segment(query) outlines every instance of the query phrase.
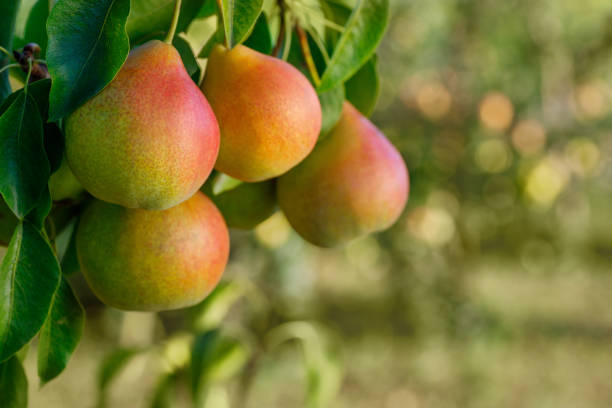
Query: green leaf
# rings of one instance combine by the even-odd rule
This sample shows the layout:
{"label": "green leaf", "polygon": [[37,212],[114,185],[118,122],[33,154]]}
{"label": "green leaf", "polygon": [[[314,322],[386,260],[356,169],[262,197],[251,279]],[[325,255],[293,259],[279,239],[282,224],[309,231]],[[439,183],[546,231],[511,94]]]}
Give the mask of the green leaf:
{"label": "green leaf", "polygon": [[[170,26],[173,15],[175,0],[132,0],[130,14],[128,18],[126,28],[130,39],[132,43],[137,42],[144,38],[166,33]],[[181,7],[177,28],[177,32],[184,31],[202,8],[205,0],[183,0]]]}
{"label": "green leaf", "polygon": [[380,83],[377,68],[377,59],[374,55],[363,67],[345,83],[346,95],[346,99],[350,102],[363,114],[368,117],[373,113],[378,98],[380,89]]}
{"label": "green leaf", "polygon": [[212,16],[217,12],[217,8],[216,1],[214,0],[205,0],[203,5],[199,11],[196,17],[199,18],[206,18]]}
{"label": "green leaf", "polygon": [[13,356],[5,362],[0,364],[0,400],[3,408],[27,408],[28,402],[28,389],[27,378],[21,363],[17,356]]}
{"label": "green leaf", "polygon": [[[51,79],[42,79],[28,85],[27,92],[36,102],[38,108],[44,123],[48,119],[49,98],[49,94],[51,86]],[[0,116],[4,113],[15,99],[21,94],[24,93],[24,89],[19,89],[7,97],[5,101],[0,106]]]}
{"label": "green leaf", "polygon": [[263,0],[252,0],[248,1],[238,0],[222,0],[222,10],[220,10],[220,16],[222,20],[225,33],[225,37],[230,49],[243,42],[246,38],[255,24],[257,19],[261,12],[263,7]]}
{"label": "green leaf", "polygon": [[244,45],[248,47],[264,54],[269,54],[273,47],[273,41],[267,21],[265,14],[261,13],[258,18],[255,24],[251,33],[244,43]]}
{"label": "green leaf", "polygon": [[268,345],[273,348],[289,340],[299,340],[304,352],[304,361],[307,377],[306,398],[307,402],[306,406],[312,408],[322,408],[328,406],[338,391],[341,383],[342,376],[337,352],[329,345],[323,329],[312,323],[300,321],[293,321],[276,327],[268,333]]}
{"label": "green leaf", "polygon": [[219,325],[228,313],[230,308],[244,295],[246,291],[244,286],[239,284],[235,281],[229,282],[222,282],[207,296],[205,300],[195,307],[193,311],[194,328],[198,331],[203,331],[208,330]]}
{"label": "green leaf", "polygon": [[41,48],[40,58],[44,58],[47,45],[46,23],[49,13],[49,0],[22,0],[20,9],[17,18],[14,43],[14,49],[22,48],[28,43],[37,43]]}
{"label": "green leaf", "polygon": [[16,353],[15,354],[22,363],[24,362],[30,349],[30,344],[28,343],[23,347]]}
{"label": "green leaf", "polygon": [[66,279],[62,278],[59,288],[55,294],[50,312],[40,332],[38,348],[38,374],[42,385],[53,379],[63,371],[80,340],[82,334],[85,318],[85,313],[83,308]]}
{"label": "green leaf", "polygon": [[52,202],[48,186],[46,186],[41,197],[35,208],[24,218],[33,224],[37,229],[42,230],[45,221],[50,211],[52,206]]}
{"label": "green leaf", "polygon": [[173,405],[173,401],[172,397],[176,379],[176,376],[173,374],[163,374],[159,380],[154,392],[153,397],[151,404],[151,408],[171,408]]}
{"label": "green leaf", "polygon": [[346,25],[343,33],[335,47],[331,60],[321,78],[320,91],[328,90],[350,78],[374,53],[384,33],[387,24],[389,7],[388,0],[359,0]]}
{"label": "green leaf", "polygon": [[71,275],[79,271],[80,267],[77,256],[76,247],[76,233],[78,225],[78,219],[73,229],[68,246],[64,255],[61,260],[61,265],[62,273],[67,276]]}
{"label": "green leaf", "polygon": [[[20,1],[16,0],[4,0],[0,2],[0,46],[8,50],[11,50],[13,46],[13,36],[18,9]],[[0,73],[0,103],[12,92],[8,77],[8,70]],[[9,57],[2,53],[0,56],[0,69],[10,62]]]}
{"label": "green leaf", "polygon": [[42,118],[34,100],[30,95],[24,92],[20,92],[0,118],[0,192],[11,209],[21,220],[36,206],[47,186],[50,170],[49,162],[43,144],[43,135]]}
{"label": "green leaf", "polygon": [[218,28],[208,41],[206,43],[200,52],[198,56],[200,58],[208,58],[213,49],[215,45],[221,43],[224,37],[224,33],[222,29]]}
{"label": "green leaf", "polygon": [[179,53],[181,57],[183,63],[188,73],[194,82],[199,86],[199,81],[201,73],[201,70],[198,64],[192,49],[188,42],[180,36],[175,36],[173,40],[173,44]]}
{"label": "green leaf", "polygon": [[129,348],[125,349],[120,349],[115,351],[106,357],[101,366],[98,379],[98,386],[101,391],[109,385],[111,381],[129,361],[132,358],[142,351],[141,349],[133,348]]}
{"label": "green leaf", "polygon": [[[45,149],[49,160],[51,173],[55,172],[60,166],[64,149],[64,142],[63,135],[57,124],[51,123],[47,123],[49,104],[49,94],[51,86],[51,79],[42,79],[28,85],[27,92],[35,101],[40,113],[43,122],[44,142]],[[8,96],[0,106],[0,116],[4,113],[18,96],[24,92],[24,89],[21,89]]]}
{"label": "green leaf", "polygon": [[129,12],[129,0],[59,0],[51,11],[47,25],[48,39],[47,62],[52,81],[50,97],[50,121],[55,122],[69,114],[103,89],[115,76],[127,58],[129,50],[129,40],[125,29],[125,25]]}
{"label": "green leaf", "polygon": [[210,384],[228,379],[237,373],[246,363],[250,354],[249,349],[243,344],[236,340],[228,338],[222,337],[218,330],[210,330],[197,336],[193,345],[191,362],[192,394],[194,401],[199,402],[203,396],[203,393]]}
{"label": "green leaf", "polygon": [[215,196],[227,191],[231,190],[237,187],[243,183],[242,181],[231,177],[223,173],[218,172],[214,179],[212,187],[212,192]]}
{"label": "green leaf", "polygon": [[62,162],[64,151],[64,137],[58,125],[54,123],[46,123],[43,125],[44,139],[44,146],[49,161],[51,174],[56,172],[60,167]]}
{"label": "green leaf", "polygon": [[22,222],[16,228],[0,268],[0,291],[3,295],[0,299],[0,362],[5,360],[25,345],[39,330],[47,317],[52,300],[60,280],[60,271],[58,262],[49,244],[37,229],[28,222]]}
{"label": "green leaf", "polygon": [[120,349],[113,352],[104,359],[99,371],[98,380],[99,398],[100,398],[98,406],[102,407],[106,406],[107,389],[111,381],[127,364],[131,359],[142,351],[142,349],[132,348],[125,349]]}
{"label": "green leaf", "polygon": [[322,114],[322,123],[320,135],[323,136],[327,135],[335,126],[341,116],[345,95],[344,85],[340,84],[335,87],[327,91],[323,92],[317,91],[321,106]]}

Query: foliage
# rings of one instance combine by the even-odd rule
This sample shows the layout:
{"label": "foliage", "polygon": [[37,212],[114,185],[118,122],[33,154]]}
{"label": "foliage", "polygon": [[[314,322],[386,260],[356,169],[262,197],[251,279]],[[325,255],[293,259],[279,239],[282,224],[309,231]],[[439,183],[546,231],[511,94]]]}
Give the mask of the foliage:
{"label": "foliage", "polygon": [[[42,385],[52,380],[65,369],[81,338],[85,320],[80,291],[73,288],[79,268],[75,240],[76,225],[87,196],[52,203],[47,185],[50,176],[59,168],[64,152],[62,128],[67,116],[108,86],[127,59],[130,48],[153,38],[161,38],[173,23],[175,0],[87,0],[29,1],[7,0],[0,7],[0,47],[8,53],[0,59],[0,193],[12,213],[18,222],[0,268],[0,284],[3,296],[0,302],[0,394],[3,406],[19,408],[27,406],[27,381],[17,353],[25,349],[38,333],[38,375]],[[283,0],[277,2],[184,0],[173,41],[191,78],[198,84],[202,76],[202,61],[216,43],[224,43],[230,48],[243,43],[260,52],[283,57],[307,75],[317,89],[323,112],[323,136],[339,119],[345,95],[350,100],[369,116],[379,95],[375,51],[387,25],[388,1],[357,1],[353,7],[326,0],[307,2]],[[172,365],[160,378],[152,406],[165,406],[186,375],[196,404],[203,404],[221,391],[228,380],[240,377],[245,384],[251,382],[260,358],[273,352],[266,339],[269,333],[281,333],[289,322],[265,301],[266,296],[245,280],[222,283],[202,304],[190,310],[191,322],[169,337],[168,346],[118,349],[102,363],[99,382],[100,406],[105,405],[111,380],[139,354],[152,354],[165,361],[169,345],[188,331],[189,359]],[[337,390],[340,377],[339,363],[318,343],[326,335],[315,325],[299,323],[320,340],[305,342],[306,399],[311,407],[327,406]],[[245,325],[253,325],[253,334],[228,333],[221,323],[235,306],[246,302],[254,307]],[[205,36],[200,34],[195,43],[206,44],[202,49],[194,49],[194,34],[190,28],[205,23],[216,13],[218,25]],[[10,52],[35,42],[41,50],[21,61],[11,61]],[[242,184],[223,175],[216,180],[212,193],[219,194]],[[44,78],[48,67],[49,79],[34,81],[32,66],[41,67]]]}

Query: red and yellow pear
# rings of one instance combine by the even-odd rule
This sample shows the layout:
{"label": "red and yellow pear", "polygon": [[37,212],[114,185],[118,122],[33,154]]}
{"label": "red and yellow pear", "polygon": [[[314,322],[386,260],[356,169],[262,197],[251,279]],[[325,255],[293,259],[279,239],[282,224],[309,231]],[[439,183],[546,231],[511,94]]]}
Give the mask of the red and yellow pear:
{"label": "red and yellow pear", "polygon": [[124,310],[156,311],[182,308],[201,302],[217,284],[225,268],[229,253],[229,234],[222,216],[211,200],[198,191],[192,198],[170,209],[155,211],[139,209],[129,209],[116,205],[96,200],[86,209],[79,224],[76,240],[77,252],[82,271],[89,285],[98,298],[107,305]]}
{"label": "red and yellow pear", "polygon": [[132,50],[124,65],[110,84],[69,116],[66,122],[66,156],[73,173],[86,190],[99,199],[126,207],[161,210],[177,205],[192,196],[202,185],[212,170],[219,149],[219,130],[215,116],[206,99],[190,78],[175,47],[157,40],[152,40]]}
{"label": "red and yellow pear", "polygon": [[201,88],[208,99],[219,122],[221,137],[219,156],[215,168],[231,177],[248,182],[263,181],[283,174],[303,160],[313,149],[321,128],[321,108],[316,92],[305,76],[293,66],[279,59],[260,53],[240,44],[230,50],[218,44],[212,51],[207,64],[207,70]]}
{"label": "red and yellow pear", "polygon": [[409,190],[408,170],[399,152],[374,125],[350,104],[345,102],[340,120],[331,132],[302,163],[278,179],[277,188],[278,203],[292,226],[304,239],[316,245],[324,247],[335,247],[363,235],[388,228],[397,220],[405,206]]}

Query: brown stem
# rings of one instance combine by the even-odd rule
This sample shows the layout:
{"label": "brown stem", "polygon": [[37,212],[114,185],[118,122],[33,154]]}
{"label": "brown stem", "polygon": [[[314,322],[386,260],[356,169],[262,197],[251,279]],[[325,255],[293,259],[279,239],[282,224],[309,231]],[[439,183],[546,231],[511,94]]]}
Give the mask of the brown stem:
{"label": "brown stem", "polygon": [[313,59],[311,51],[308,42],[307,36],[305,32],[299,24],[296,24],[296,29],[303,57],[309,71],[315,87],[319,87],[321,80]]}
{"label": "brown stem", "polygon": [[271,53],[272,57],[273,56],[277,57],[283,42],[284,34],[286,27],[285,12],[286,8],[283,0],[278,0],[278,5],[280,9],[280,27],[276,43]]}
{"label": "brown stem", "polygon": [[46,64],[37,60],[38,55],[40,52],[40,47],[34,43],[28,43],[23,49],[21,53],[17,51],[13,51],[14,56],[23,71],[27,73],[30,72],[28,83],[31,83],[41,79],[50,78],[50,76]]}

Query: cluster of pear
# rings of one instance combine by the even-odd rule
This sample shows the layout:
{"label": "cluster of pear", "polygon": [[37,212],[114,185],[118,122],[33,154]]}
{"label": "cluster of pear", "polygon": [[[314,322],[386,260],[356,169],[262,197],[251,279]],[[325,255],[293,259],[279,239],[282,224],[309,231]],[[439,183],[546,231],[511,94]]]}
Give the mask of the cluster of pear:
{"label": "cluster of pear", "polygon": [[[323,247],[334,247],[367,233],[385,229],[397,220],[405,205],[409,191],[408,171],[399,153],[377,128],[346,101],[340,120],[332,131],[317,144],[323,115],[317,94],[307,78],[290,64],[239,45],[230,50],[218,44],[209,57],[206,74],[199,89],[188,75],[175,48],[155,39],[134,49],[112,82],[68,117],[65,123],[67,163],[79,182],[95,199],[81,216],[75,240],[82,272],[93,291],[107,305],[130,310],[166,310],[190,306],[202,300],[218,283],[229,257],[228,227],[252,228],[275,212],[277,203],[295,230],[307,241]],[[245,183],[216,196],[212,192],[210,176],[213,169]]]}

